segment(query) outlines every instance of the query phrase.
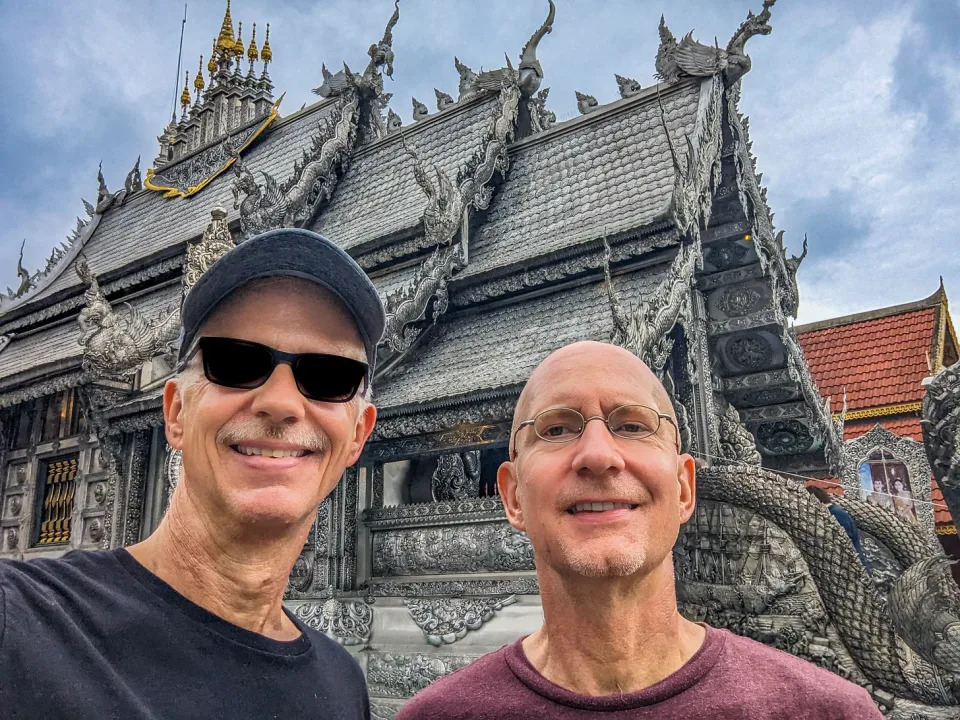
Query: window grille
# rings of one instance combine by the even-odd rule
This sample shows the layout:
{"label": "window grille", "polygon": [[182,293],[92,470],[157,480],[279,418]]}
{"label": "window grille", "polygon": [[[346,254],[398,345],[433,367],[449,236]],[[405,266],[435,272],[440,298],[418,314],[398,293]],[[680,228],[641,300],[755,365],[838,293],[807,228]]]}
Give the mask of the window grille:
{"label": "window grille", "polygon": [[48,461],[42,490],[43,498],[40,510],[39,535],[36,545],[47,545],[69,542],[78,468],[78,458],[74,457]]}

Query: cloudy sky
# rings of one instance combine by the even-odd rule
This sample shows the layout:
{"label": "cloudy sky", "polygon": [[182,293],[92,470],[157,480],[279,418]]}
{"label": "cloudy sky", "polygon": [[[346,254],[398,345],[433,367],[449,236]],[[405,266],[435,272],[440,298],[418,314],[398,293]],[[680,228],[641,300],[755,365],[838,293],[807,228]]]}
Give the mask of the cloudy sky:
{"label": "cloudy sky", "polygon": [[[960,295],[960,0],[781,0],[773,10],[774,34],[749,41],[753,69],[744,79],[741,109],[751,117],[751,133],[771,205],[791,251],[798,253],[806,232],[811,250],[800,271],[801,323],[923,298],[934,292],[942,274],[949,295]],[[0,171],[5,180],[0,196],[0,288],[16,285],[16,264],[21,242],[26,239],[25,266],[40,267],[50,248],[65,238],[83,210],[80,198],[95,200],[97,166],[101,160],[108,187],[118,189],[139,154],[145,171],[157,153],[156,137],[165,126],[183,78],[175,78],[183,5],[139,0],[1,0],[0,9],[2,60]],[[761,0],[559,0],[554,31],[541,43],[540,58],[551,90],[549,105],[562,120],[576,115],[575,89],[595,95],[603,103],[618,98],[614,72],[652,84],[661,11],[677,38],[691,29],[702,42],[725,44],[750,9],[760,10]],[[392,107],[409,122],[412,95],[433,106],[434,86],[456,96],[455,55],[475,69],[501,67],[505,51],[513,60],[546,13],[546,0],[401,0],[401,19],[394,31],[395,65]],[[367,46],[381,37],[393,0],[233,0],[232,18],[243,21],[246,42],[254,21],[262,45],[264,23],[270,22],[274,61],[270,69],[277,91],[288,91],[280,112],[291,112],[317,99],[309,90],[321,83],[321,62],[336,70],[345,59],[355,70],[365,66]],[[224,13],[222,0],[192,0],[183,43],[184,66],[194,74],[200,53],[206,59]]]}

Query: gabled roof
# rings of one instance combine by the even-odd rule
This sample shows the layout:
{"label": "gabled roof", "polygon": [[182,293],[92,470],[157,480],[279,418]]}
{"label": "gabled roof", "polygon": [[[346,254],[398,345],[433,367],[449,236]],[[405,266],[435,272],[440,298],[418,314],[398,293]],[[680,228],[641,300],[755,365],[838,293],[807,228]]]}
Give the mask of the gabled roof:
{"label": "gabled roof", "polygon": [[796,333],[821,394],[832,398],[834,411],[838,410],[846,390],[849,420],[867,417],[875,418],[918,411],[924,392],[922,380],[933,373],[937,364],[956,354],[956,340],[940,328],[951,328],[943,286],[936,293],[921,301],[847,316],[796,327]]}

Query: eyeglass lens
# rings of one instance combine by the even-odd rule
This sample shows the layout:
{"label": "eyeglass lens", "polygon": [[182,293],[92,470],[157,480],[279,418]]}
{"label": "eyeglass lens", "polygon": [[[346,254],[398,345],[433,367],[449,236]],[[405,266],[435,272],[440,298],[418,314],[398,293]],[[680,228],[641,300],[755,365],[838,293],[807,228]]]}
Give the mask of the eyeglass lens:
{"label": "eyeglass lens", "polygon": [[[625,405],[612,411],[606,419],[610,432],[617,436],[628,439],[640,439],[656,434],[660,424],[660,417],[653,409],[638,405]],[[534,432],[542,439],[549,442],[565,442],[573,440],[581,435],[585,426],[585,418],[577,411],[567,408],[557,408],[542,412],[534,419]]]}

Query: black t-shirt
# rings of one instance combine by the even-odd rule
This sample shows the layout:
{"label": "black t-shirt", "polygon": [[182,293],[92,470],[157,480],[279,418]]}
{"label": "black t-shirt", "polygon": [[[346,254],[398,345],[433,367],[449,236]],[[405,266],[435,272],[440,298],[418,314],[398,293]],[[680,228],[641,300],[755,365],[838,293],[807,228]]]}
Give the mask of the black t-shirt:
{"label": "black t-shirt", "polygon": [[369,704],[363,675],[356,661],[339,645],[290,616],[303,634],[293,641],[278,641],[235,626],[191,602],[137,562],[125,549],[99,552],[74,551],[59,559],[40,559],[28,562],[0,561],[0,718],[126,720],[195,718],[199,720],[257,718],[345,720],[369,720]]}

